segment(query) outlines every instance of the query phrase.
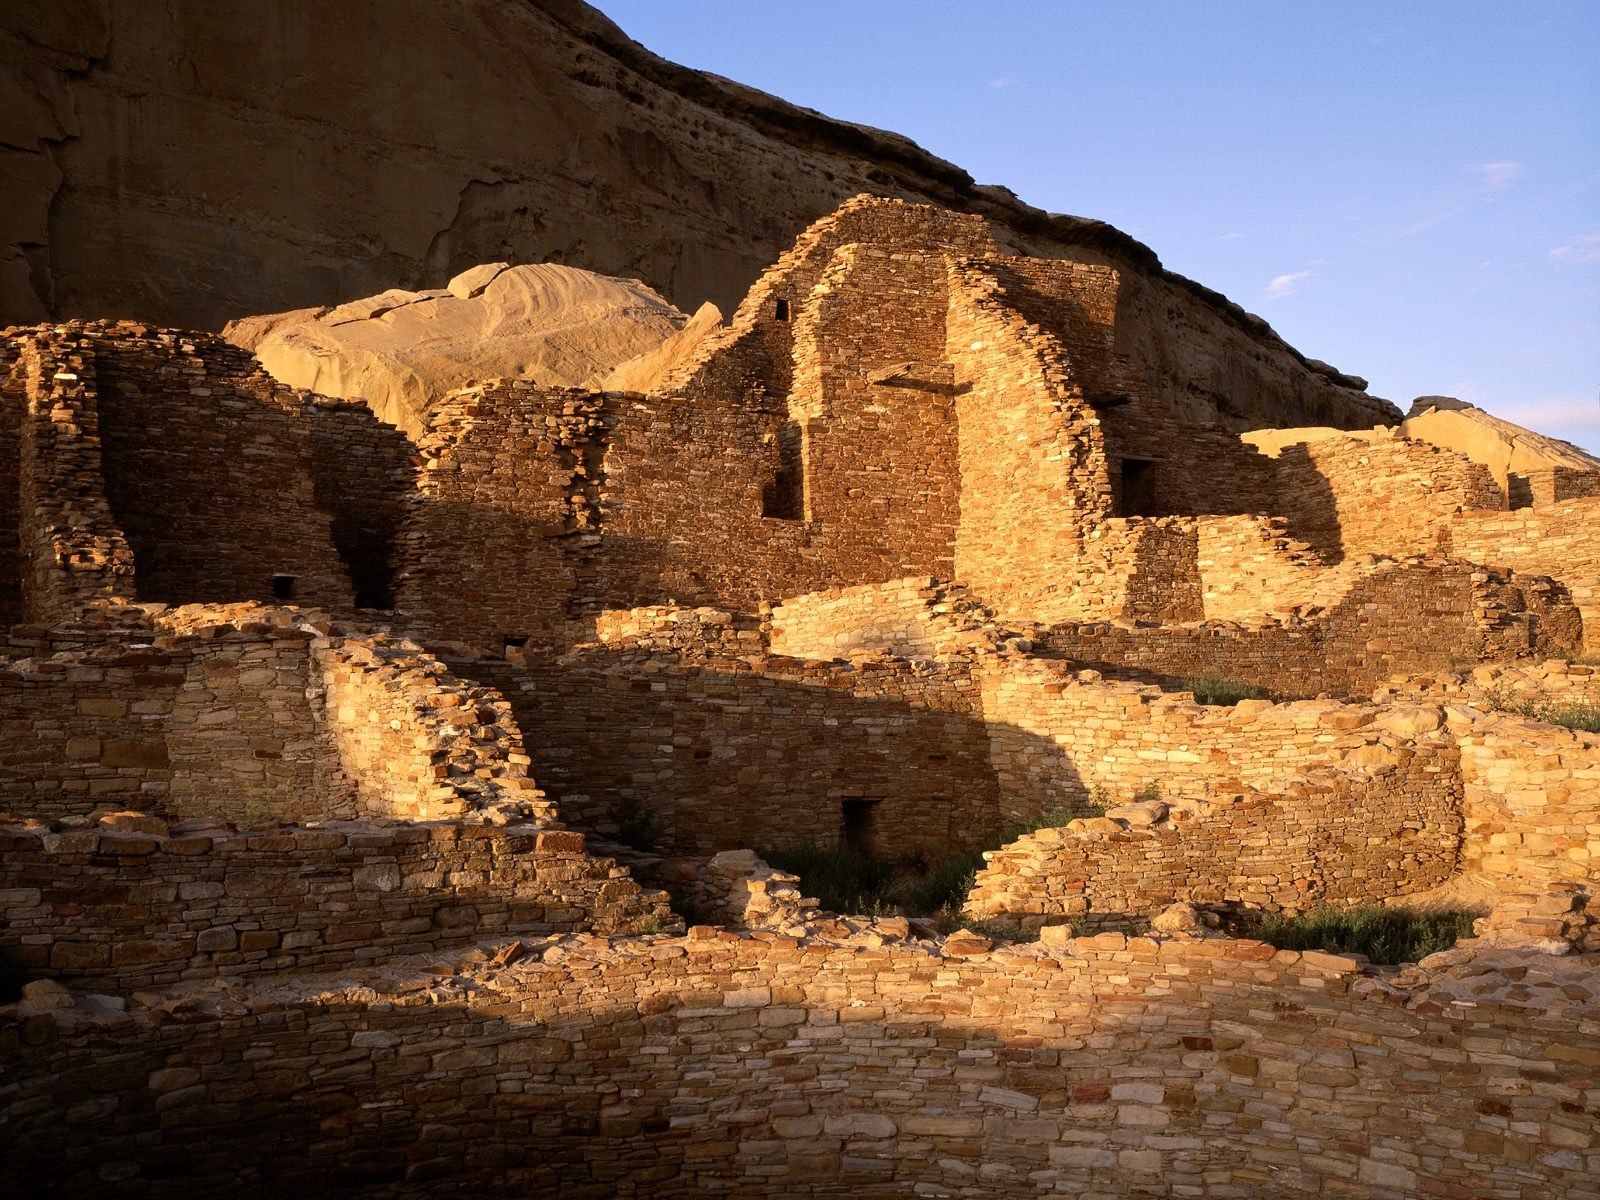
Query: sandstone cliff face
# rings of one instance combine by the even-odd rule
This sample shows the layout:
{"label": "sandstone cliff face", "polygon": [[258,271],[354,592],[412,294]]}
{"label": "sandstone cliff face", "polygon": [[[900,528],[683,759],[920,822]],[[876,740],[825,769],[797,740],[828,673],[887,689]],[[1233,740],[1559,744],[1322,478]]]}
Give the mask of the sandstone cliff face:
{"label": "sandstone cliff face", "polygon": [[230,0],[14,0],[0,25],[0,323],[70,316],[120,316],[215,329],[229,319],[403,288],[437,287],[458,270],[480,262],[556,262],[645,281],[687,312],[708,299],[731,312],[750,283],[809,222],[861,190],[929,201],[986,215],[1010,249],[1114,265],[1124,273],[1123,348],[1191,418],[1215,417],[1230,425],[1394,423],[1400,414],[1354,379],[1303,358],[1259,320],[1196,284],[1165,272],[1150,249],[1102,223],[1036,211],[895,135],[846,124],[654,56],[578,0],[364,0],[289,8]]}

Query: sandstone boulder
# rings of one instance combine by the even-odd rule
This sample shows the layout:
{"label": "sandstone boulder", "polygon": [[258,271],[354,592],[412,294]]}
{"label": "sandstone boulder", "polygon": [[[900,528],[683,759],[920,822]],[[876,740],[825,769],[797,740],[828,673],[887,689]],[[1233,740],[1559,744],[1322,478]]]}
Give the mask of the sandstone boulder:
{"label": "sandstone boulder", "polygon": [[1464,402],[1447,397],[1419,397],[1401,427],[1403,435],[1455,451],[1486,467],[1503,489],[1508,487],[1509,476],[1560,467],[1582,470],[1600,470],[1600,459],[1565,441],[1531,431]]}
{"label": "sandstone boulder", "polygon": [[[419,436],[432,401],[456,388],[495,377],[525,378],[554,387],[596,383],[625,363],[642,362],[691,325],[697,339],[721,322],[716,309],[696,314],[696,325],[646,285],[555,264],[510,265],[495,263],[478,265],[454,277],[445,288],[414,292],[393,289],[329,309],[309,309],[230,322],[223,335],[235,344],[254,351],[268,372],[285,384],[334,396],[365,400],[380,418]],[[644,380],[657,368],[641,364],[634,376]]]}

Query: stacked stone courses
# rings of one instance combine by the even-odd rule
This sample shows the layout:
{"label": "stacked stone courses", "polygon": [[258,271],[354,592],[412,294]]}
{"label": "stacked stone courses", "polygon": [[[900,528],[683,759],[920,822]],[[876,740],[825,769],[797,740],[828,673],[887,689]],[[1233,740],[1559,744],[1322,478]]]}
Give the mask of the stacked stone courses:
{"label": "stacked stone courses", "polygon": [[[1314,364],[1270,365],[1239,336],[1177,350],[1152,334],[1147,285],[1100,262],[1024,257],[979,216],[862,195],[816,223],[761,277],[730,319],[643,393],[489,378],[433,399],[414,437],[359,403],[290,390],[218,338],[131,322],[73,321],[0,335],[0,960],[23,979],[21,1000],[0,1005],[0,1156],[19,1195],[108,1196],[1255,1196],[1600,1198],[1600,736],[1576,727],[1599,696],[1600,474],[1561,466],[1516,477],[1513,495],[1470,458],[1368,423],[1399,416]],[[826,912],[753,847],[862,853],[930,866],[985,852],[953,933],[925,918]],[[1484,915],[1455,947],[1395,968],[1226,935],[1262,915],[1360,903],[1470,907]],[[1351,426],[1240,437],[1263,419]],[[1253,692],[1220,706],[1196,692]]]}

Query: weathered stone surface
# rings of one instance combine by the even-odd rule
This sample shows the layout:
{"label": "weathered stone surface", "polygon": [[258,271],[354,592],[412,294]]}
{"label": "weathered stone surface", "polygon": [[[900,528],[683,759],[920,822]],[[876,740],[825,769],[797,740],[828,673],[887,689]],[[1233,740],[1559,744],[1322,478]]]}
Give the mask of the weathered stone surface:
{"label": "weathered stone surface", "polygon": [[[606,377],[622,364],[660,351],[637,370],[641,384],[687,349],[678,335],[687,332],[684,316],[645,285],[555,264],[510,266],[502,263],[477,266],[453,279],[446,291],[390,293],[333,309],[233,320],[223,332],[228,341],[254,352],[268,372],[283,384],[337,397],[363,400],[379,419],[420,437],[433,403],[455,388],[501,377],[520,378],[548,386],[575,385]],[[704,319],[696,328],[700,338],[708,331]]]}

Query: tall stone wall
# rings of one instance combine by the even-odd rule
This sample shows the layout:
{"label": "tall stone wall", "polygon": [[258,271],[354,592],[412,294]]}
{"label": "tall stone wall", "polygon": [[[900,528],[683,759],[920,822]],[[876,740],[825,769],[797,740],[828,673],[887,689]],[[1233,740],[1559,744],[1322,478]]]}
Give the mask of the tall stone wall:
{"label": "tall stone wall", "polygon": [[[156,1184],[182,1194],[610,1195],[636,1191],[654,1196],[940,1194],[1000,1197],[1209,1194],[1376,1200],[1425,1195],[1581,1200],[1600,1173],[1600,1144],[1588,1101],[1597,1060],[1594,1000],[1577,961],[1538,955],[1419,970],[1387,982],[1334,955],[1280,951],[1253,941],[1096,937],[988,953],[926,944],[845,945],[697,930],[687,939],[610,944],[568,938],[509,968],[483,968],[421,1003],[415,975],[346,992],[319,986],[155,1026],[142,1008],[90,1023],[68,1011],[0,1027],[8,1071],[13,1186],[63,1195],[103,1194],[105,1164],[115,1162],[124,1189]],[[1517,967],[1518,985],[1493,971]]]}
{"label": "tall stone wall", "polygon": [[510,381],[459,392],[442,401],[418,450],[421,461],[416,488],[406,506],[396,604],[411,627],[441,639],[474,643],[497,651],[507,643],[551,650],[567,644],[569,622],[577,619],[594,586],[585,562],[600,539],[597,489],[602,481],[602,394],[543,389],[524,382]]}
{"label": "tall stone wall", "polygon": [[1111,513],[1110,485],[1100,427],[1060,358],[1058,342],[1005,305],[998,281],[975,264],[952,266],[946,352],[955,369],[963,490],[956,549],[956,576],[1004,613],[1047,620],[1072,607],[1072,597],[1061,592],[1082,556],[1082,527]]}
{"label": "tall stone wall", "polygon": [[1449,530],[1449,544],[1455,556],[1490,566],[1547,575],[1565,584],[1582,618],[1584,652],[1591,654],[1600,653],[1600,498],[1576,498],[1545,507],[1504,512],[1475,511],[1456,517]]}
{"label": "tall stone wall", "polygon": [[[781,436],[799,437],[798,464],[780,463],[780,472],[798,474],[802,492],[782,515],[768,504],[766,514],[816,522],[825,540],[833,579],[870,582],[912,572],[951,576],[961,482],[952,377],[943,361],[946,336],[945,268],[942,255],[852,244],[839,249],[794,322],[794,372],[789,402],[790,424]],[[775,493],[788,484],[788,477],[774,480]]]}
{"label": "tall stone wall", "polygon": [[311,469],[314,504],[329,517],[331,539],[349,574],[356,608],[392,609],[395,605],[396,554],[407,498],[416,485],[410,460],[416,449],[403,431],[379,421],[365,404],[318,397],[311,398],[309,410]]}
{"label": "tall stone wall", "polygon": [[0,398],[20,403],[20,449],[18,464],[21,613],[29,619],[44,622],[67,622],[83,605],[135,596],[133,553],[108,504],[102,475],[103,455],[97,388],[95,342],[82,328],[41,330],[13,342],[17,357],[8,387]]}
{"label": "tall stone wall", "polygon": [[21,527],[22,487],[21,459],[24,414],[27,408],[26,369],[17,370],[21,347],[9,339],[0,338],[0,630],[23,620],[23,579],[25,566]]}

